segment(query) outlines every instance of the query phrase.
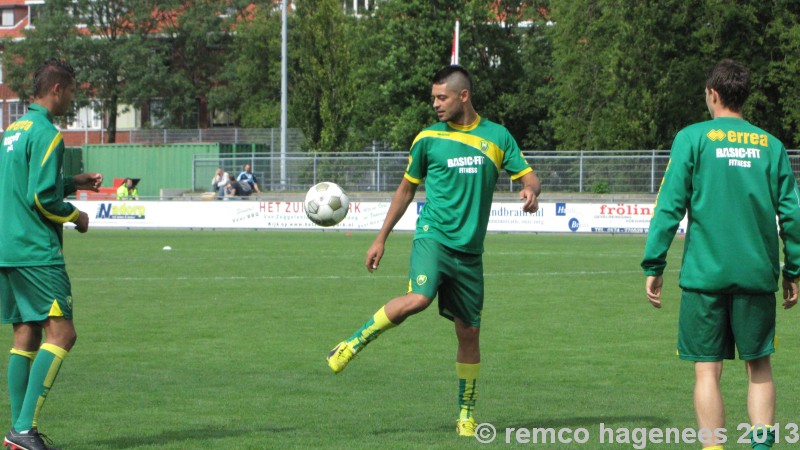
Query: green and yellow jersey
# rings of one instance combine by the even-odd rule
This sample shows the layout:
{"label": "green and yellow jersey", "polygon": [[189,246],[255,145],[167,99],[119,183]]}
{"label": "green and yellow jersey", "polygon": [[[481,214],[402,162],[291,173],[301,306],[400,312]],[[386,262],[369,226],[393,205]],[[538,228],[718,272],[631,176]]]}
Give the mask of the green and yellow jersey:
{"label": "green and yellow jersey", "polygon": [[417,221],[415,239],[431,238],[450,248],[467,253],[479,254],[483,252],[483,247],[495,186],[501,170],[506,170],[513,180],[533,171],[522,155],[516,142],[506,128],[478,116],[473,124],[466,126],[440,122],[420,132],[412,144],[405,178],[415,184],[420,184],[424,178],[427,199]]}
{"label": "green and yellow jersey", "polygon": [[[729,117],[720,118],[692,125],[679,132],[673,143],[669,164],[664,176],[650,225],[642,266],[646,275],[660,275],[666,265],[666,255],[680,221],[687,214],[688,222],[680,280],[682,289],[712,293],[768,293],[776,291],[780,272],[779,237],[784,241],[784,275],[791,279],[800,277],[800,199],[795,178],[784,146],[777,138],[742,119]],[[776,215],[780,231],[776,228]]]}
{"label": "green and yellow jersey", "polygon": [[3,212],[0,222],[0,267],[10,267],[60,265],[64,264],[62,249],[63,223],[74,221],[80,212],[71,204],[63,200],[65,196],[76,191],[72,179],[63,177],[63,163],[64,145],[61,134],[52,123],[52,117],[46,108],[34,103],[29,106],[29,111],[5,130],[0,156],[0,208]]}

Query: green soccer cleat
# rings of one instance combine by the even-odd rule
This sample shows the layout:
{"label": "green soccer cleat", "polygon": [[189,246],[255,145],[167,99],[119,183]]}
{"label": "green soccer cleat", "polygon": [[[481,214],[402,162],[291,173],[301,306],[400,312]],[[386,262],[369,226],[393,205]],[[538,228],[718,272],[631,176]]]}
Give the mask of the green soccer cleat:
{"label": "green soccer cleat", "polygon": [[473,417],[465,420],[457,420],[457,434],[462,437],[474,437],[475,435],[476,422]]}
{"label": "green soccer cleat", "polygon": [[347,341],[343,341],[332,349],[327,356],[328,365],[335,374],[339,374],[356,355],[356,353],[351,346],[347,344]]}

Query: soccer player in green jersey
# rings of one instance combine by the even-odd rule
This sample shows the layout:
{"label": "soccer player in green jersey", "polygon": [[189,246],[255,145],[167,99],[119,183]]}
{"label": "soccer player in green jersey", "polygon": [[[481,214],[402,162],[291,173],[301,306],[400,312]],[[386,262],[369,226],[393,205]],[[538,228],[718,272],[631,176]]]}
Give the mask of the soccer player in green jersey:
{"label": "soccer player in green jersey", "polygon": [[[37,69],[33,77],[33,101],[27,113],[6,129],[0,154],[0,208],[4,212],[0,224],[0,322],[13,325],[13,343],[8,364],[8,388],[11,410],[11,429],[5,437],[4,444],[14,449],[34,450],[49,449],[38,430],[39,414],[61,366],[75,342],[76,334],[72,319],[72,296],[62,251],[63,223],[72,222],[80,233],[85,233],[90,225],[88,216],[63,199],[78,189],[98,190],[103,176],[94,173],[65,178],[62,170],[64,147],[62,136],[53,124],[53,117],[66,115],[70,107],[76,85],[73,67],[61,60],[49,60]],[[46,337],[42,343],[42,331]]]}
{"label": "soccer player in green jersey", "polygon": [[341,372],[352,358],[383,332],[403,322],[406,318],[427,308],[438,294],[439,313],[454,322],[458,344],[456,360],[460,414],[457,423],[457,433],[462,436],[473,436],[476,423],[473,416],[477,393],[476,385],[480,364],[479,334],[484,295],[482,252],[494,190],[500,170],[507,170],[512,179],[521,181],[523,186],[520,196],[524,212],[532,213],[538,210],[539,181],[507,129],[478,115],[472,104],[472,85],[469,73],[460,66],[448,66],[437,73],[432,80],[433,107],[440,122],[422,131],[413,142],[406,172],[393,198],[381,230],[366,254],[365,266],[369,272],[376,270],[384,253],[384,243],[413,200],[417,187],[425,179],[426,201],[417,222],[412,251],[407,294],[390,301],[349,338],[338,344],[327,357],[329,367],[336,373]]}
{"label": "soccer player in green jersey", "polygon": [[680,221],[688,213],[688,222],[680,280],[682,291],[679,318],[678,351],[680,359],[695,362],[694,403],[699,427],[716,433],[704,444],[706,449],[721,450],[726,437],[723,432],[725,415],[720,384],[724,359],[734,359],[736,346],[749,376],[748,409],[753,449],[769,449],[774,441],[775,386],[773,382],[770,358],[775,349],[776,292],[780,275],[779,237],[784,243],[784,264],[782,272],[783,307],[787,309],[797,304],[800,269],[800,196],[792,169],[783,144],[773,136],[743,119],[742,108],[750,92],[750,77],[746,68],[733,60],[723,60],[713,67],[706,82],[705,97],[712,120],[694,124],[680,131],[675,138],[652,218],[642,264],[646,278],[646,293],[651,305],[661,308],[662,278],[667,253]]}

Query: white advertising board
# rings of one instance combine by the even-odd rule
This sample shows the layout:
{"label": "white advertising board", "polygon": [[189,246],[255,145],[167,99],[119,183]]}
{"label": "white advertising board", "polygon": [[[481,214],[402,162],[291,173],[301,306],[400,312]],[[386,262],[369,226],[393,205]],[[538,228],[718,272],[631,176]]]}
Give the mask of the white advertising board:
{"label": "white advertising board", "polygon": [[[101,228],[174,228],[197,229],[322,229],[309,221],[305,215],[302,202],[216,201],[75,201],[72,203],[90,216],[90,226]],[[653,205],[638,203],[541,203],[539,211],[534,214],[522,213],[520,202],[494,202],[490,214],[489,231],[524,232],[595,233],[647,233]],[[389,202],[351,202],[349,213],[344,221],[331,229],[354,230],[379,230],[389,207]],[[395,228],[400,231],[413,231],[419,212],[424,206],[424,202],[413,202]],[[680,227],[679,232],[685,231],[685,218]]]}

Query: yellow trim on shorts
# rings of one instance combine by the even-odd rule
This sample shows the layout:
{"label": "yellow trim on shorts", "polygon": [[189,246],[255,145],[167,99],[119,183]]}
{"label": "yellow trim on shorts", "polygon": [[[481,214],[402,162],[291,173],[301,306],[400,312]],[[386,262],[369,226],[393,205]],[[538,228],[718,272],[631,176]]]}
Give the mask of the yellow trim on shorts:
{"label": "yellow trim on shorts", "polygon": [[63,317],[64,315],[59,305],[57,300],[54,300],[52,304],[51,308],[48,314],[48,317]]}

